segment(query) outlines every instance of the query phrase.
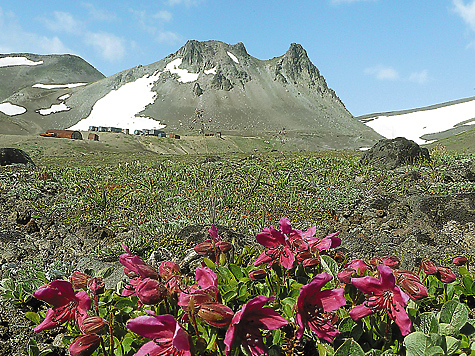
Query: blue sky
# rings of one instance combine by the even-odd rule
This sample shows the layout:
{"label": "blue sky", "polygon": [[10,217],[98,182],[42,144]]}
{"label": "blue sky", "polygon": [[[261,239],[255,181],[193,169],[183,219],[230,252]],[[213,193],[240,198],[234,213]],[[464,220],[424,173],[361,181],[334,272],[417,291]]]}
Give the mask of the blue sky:
{"label": "blue sky", "polygon": [[284,54],[292,42],[300,43],[307,51],[310,58],[354,116],[377,112],[407,109],[475,96],[475,1],[459,0],[309,0],[291,1],[243,0],[230,2],[221,0],[188,0],[124,1],[120,0],[82,1],[45,0],[32,2],[24,0],[4,1],[0,3],[0,53],[26,52],[43,54],[68,53],[79,55],[107,76],[140,64],[150,64],[178,50],[188,39],[205,40],[216,39],[232,44],[243,41],[249,54],[260,59],[267,59]]}

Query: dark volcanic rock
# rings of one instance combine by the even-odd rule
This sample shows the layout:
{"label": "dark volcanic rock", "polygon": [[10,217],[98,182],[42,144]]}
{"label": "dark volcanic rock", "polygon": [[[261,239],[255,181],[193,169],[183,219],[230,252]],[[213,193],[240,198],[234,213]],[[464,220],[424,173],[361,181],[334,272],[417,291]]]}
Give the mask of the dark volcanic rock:
{"label": "dark volcanic rock", "polygon": [[445,172],[444,181],[449,182],[457,182],[466,181],[475,182],[475,161],[471,160],[469,161],[457,161],[448,166]]}
{"label": "dark volcanic rock", "polygon": [[15,165],[23,165],[29,167],[36,167],[35,163],[31,159],[28,154],[21,150],[16,148],[0,148],[0,166]]}
{"label": "dark volcanic rock", "polygon": [[402,165],[413,164],[418,160],[430,160],[429,152],[426,148],[422,148],[413,141],[402,137],[400,137],[393,139],[384,139],[379,141],[369,150],[364,153],[361,158],[360,163],[366,165],[368,164],[373,165],[380,165],[387,169],[394,169]]}

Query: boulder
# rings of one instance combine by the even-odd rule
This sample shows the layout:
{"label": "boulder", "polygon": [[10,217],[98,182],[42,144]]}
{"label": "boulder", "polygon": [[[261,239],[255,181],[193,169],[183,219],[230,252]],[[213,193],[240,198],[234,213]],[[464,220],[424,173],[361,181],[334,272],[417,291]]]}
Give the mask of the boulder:
{"label": "boulder", "polygon": [[0,148],[0,166],[15,165],[22,165],[28,167],[35,167],[35,163],[31,159],[28,154],[21,150],[16,148]]}
{"label": "boulder", "polygon": [[369,150],[364,153],[361,158],[360,163],[364,165],[380,165],[387,169],[394,169],[400,166],[414,163],[419,160],[430,160],[430,156],[428,151],[426,148],[422,148],[415,142],[402,137],[399,137],[394,139],[386,139],[380,140]]}

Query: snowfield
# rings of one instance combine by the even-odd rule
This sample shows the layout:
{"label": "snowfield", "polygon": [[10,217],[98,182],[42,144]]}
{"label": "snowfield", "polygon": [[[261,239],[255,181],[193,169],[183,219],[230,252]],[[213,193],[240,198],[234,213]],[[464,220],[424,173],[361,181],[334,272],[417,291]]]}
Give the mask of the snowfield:
{"label": "snowfield", "polygon": [[398,137],[404,137],[413,141],[419,144],[423,144],[431,142],[420,138],[424,135],[441,132],[466,124],[475,124],[475,98],[468,101],[451,104],[449,103],[443,106],[431,109],[427,108],[423,108],[406,113],[387,115],[382,114],[377,116],[365,118],[361,120],[367,125],[383,136],[390,139]]}
{"label": "snowfield", "polygon": [[35,84],[31,87],[45,89],[54,89],[73,88],[75,87],[87,85],[89,83],[81,83],[61,84],[43,84],[37,83],[39,84]]}
{"label": "snowfield", "polygon": [[167,72],[178,75],[178,81],[184,83],[192,82],[198,79],[199,73],[190,73],[188,70],[179,68],[182,62],[182,58],[177,58],[166,65],[165,69],[161,72],[156,72],[150,76],[146,75],[132,82],[126,84],[117,89],[112,91],[104,97],[95,103],[89,116],[68,129],[87,131],[90,126],[94,126],[119,127],[124,129],[128,129],[132,132],[135,130],[141,130],[145,128],[152,129],[160,129],[166,126],[154,119],[142,116],[136,116],[155,100],[156,94],[152,89],[154,84],[159,78],[162,73]]}
{"label": "snowfield", "polygon": [[13,116],[22,114],[26,112],[27,111],[24,107],[12,104],[8,102],[4,102],[6,103],[0,103],[0,111],[4,113],[6,115]]}
{"label": "snowfield", "polygon": [[25,66],[23,65],[29,66],[33,66],[43,64],[43,61],[34,62],[25,57],[2,57],[4,58],[0,58],[0,67],[19,66]]}

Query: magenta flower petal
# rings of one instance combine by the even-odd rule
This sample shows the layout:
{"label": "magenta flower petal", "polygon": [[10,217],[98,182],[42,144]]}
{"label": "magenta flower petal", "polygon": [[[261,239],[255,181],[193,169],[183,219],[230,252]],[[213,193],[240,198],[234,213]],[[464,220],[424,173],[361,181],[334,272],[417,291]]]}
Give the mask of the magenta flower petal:
{"label": "magenta flower petal", "polygon": [[258,296],[254,298],[247,303],[237,312],[236,312],[226,333],[224,342],[226,346],[225,353],[227,355],[231,352],[231,348],[239,342],[250,351],[252,355],[259,355],[266,354],[265,346],[262,339],[262,335],[259,329],[273,330],[288,324],[288,321],[279,315],[272,309],[264,306],[267,302],[273,300],[273,297]]}
{"label": "magenta flower petal", "polygon": [[218,282],[216,274],[209,268],[207,267],[198,267],[195,272],[195,276],[197,284],[202,288],[206,288],[210,286],[214,286],[216,287],[218,286]]}
{"label": "magenta flower petal", "polygon": [[292,232],[290,221],[287,217],[282,217],[279,222],[279,230],[282,231],[283,234],[288,235]]}

